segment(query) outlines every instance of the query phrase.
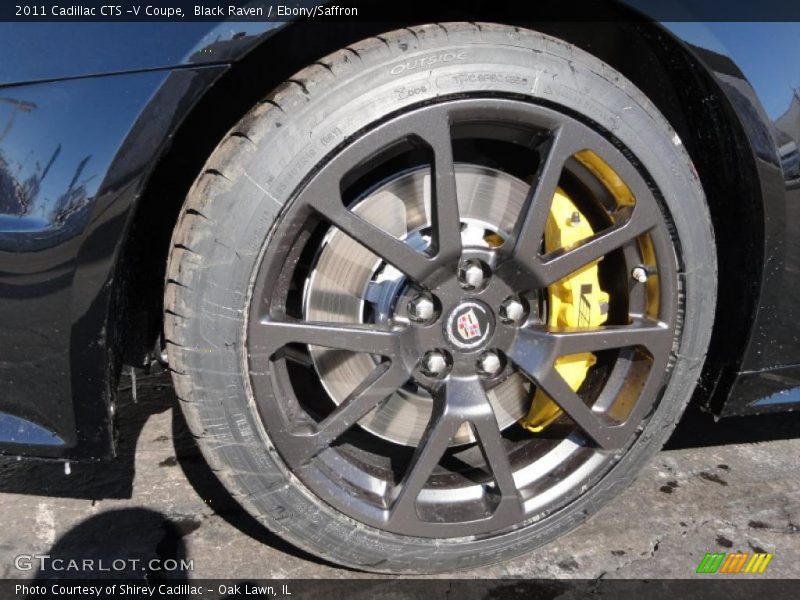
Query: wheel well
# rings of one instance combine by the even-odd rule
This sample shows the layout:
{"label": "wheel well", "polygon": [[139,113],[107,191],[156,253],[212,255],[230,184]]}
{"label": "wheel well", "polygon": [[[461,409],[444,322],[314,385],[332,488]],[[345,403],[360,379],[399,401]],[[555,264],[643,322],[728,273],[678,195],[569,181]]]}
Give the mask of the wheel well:
{"label": "wheel well", "polygon": [[[558,24],[544,31],[573,43],[608,63],[632,81],[656,106],[672,125],[691,157],[707,198],[717,247],[718,265],[718,300],[712,337],[704,369],[693,401],[703,408],[718,413],[726,400],[746,347],[758,302],[762,277],[764,238],[764,216],[760,182],[750,143],[732,107],[717,83],[696,56],[657,24],[620,19],[619,21],[593,24],[590,28],[580,24]],[[693,50],[705,53],[704,60],[713,62],[716,69],[741,75],[736,66],[726,57],[699,49]]]}
{"label": "wheel well", "polygon": [[[691,53],[657,25],[639,21],[622,12],[617,19],[599,23],[517,24],[558,37],[582,48],[616,68],[646,94],[672,124],[692,158],[707,196],[720,257],[718,303],[714,332],[698,395],[698,402],[716,409],[727,394],[724,374],[735,370],[745,348],[758,297],[763,250],[763,215],[758,176],[747,139],[731,107],[714,80]],[[127,283],[126,309],[121,318],[124,362],[138,366],[145,364],[161,329],[163,281],[171,234],[184,198],[205,161],[221,138],[251,107],[299,69],[352,42],[402,26],[361,23],[324,24],[300,21],[277,32],[235,65],[210,89],[180,127],[168,152],[160,160],[139,203],[120,268]],[[504,22],[496,1],[491,3],[494,13],[480,8],[490,2],[472,2],[469,15],[462,10],[446,15],[450,20],[477,20],[480,14],[494,14],[493,22]],[[513,14],[511,3],[505,3],[508,14]],[[723,301],[734,296],[737,302]]]}

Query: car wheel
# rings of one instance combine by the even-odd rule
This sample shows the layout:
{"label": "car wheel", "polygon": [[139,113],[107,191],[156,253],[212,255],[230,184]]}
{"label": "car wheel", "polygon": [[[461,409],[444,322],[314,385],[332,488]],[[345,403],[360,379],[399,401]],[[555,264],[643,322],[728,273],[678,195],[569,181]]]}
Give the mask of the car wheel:
{"label": "car wheel", "polygon": [[677,135],[646,97],[614,69],[568,43],[531,31],[491,24],[446,23],[400,30],[351,45],[302,70],[251,110],[218,145],[191,190],[174,233],[165,296],[167,352],[181,406],[205,456],[232,494],[263,524],[292,543],[330,561],[371,571],[431,573],[488,564],[529,551],[574,527],[625,488],[672,431],[696,384],[710,337],[716,294],[715,249],[708,210],[694,168]]}

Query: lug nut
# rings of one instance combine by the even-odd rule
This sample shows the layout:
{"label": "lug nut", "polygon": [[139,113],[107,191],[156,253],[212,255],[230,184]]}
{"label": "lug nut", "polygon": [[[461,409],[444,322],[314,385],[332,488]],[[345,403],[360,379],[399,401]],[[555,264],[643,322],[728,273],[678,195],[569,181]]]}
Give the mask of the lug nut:
{"label": "lug nut", "polygon": [[466,261],[460,266],[458,274],[459,281],[465,289],[477,289],[483,286],[485,276],[484,267],[477,261]]}
{"label": "lug nut", "polygon": [[487,351],[479,357],[477,366],[480,374],[487,377],[493,377],[499,374],[502,370],[504,366],[503,360],[495,351]]}
{"label": "lug nut", "polygon": [[508,298],[500,307],[499,314],[503,322],[510,324],[517,324],[521,322],[524,316],[525,310],[523,304],[515,298]]}
{"label": "lug nut", "polygon": [[449,368],[446,357],[442,352],[436,351],[429,351],[424,356],[421,362],[422,368],[426,375],[433,377],[439,377],[445,374]]}
{"label": "lug nut", "polygon": [[410,300],[407,307],[409,318],[413,321],[420,323],[432,320],[436,311],[434,303],[431,299],[424,295],[420,295]]}
{"label": "lug nut", "polygon": [[638,282],[643,284],[647,282],[648,278],[648,274],[646,268],[642,266],[638,266],[633,268],[631,274],[632,278]]}

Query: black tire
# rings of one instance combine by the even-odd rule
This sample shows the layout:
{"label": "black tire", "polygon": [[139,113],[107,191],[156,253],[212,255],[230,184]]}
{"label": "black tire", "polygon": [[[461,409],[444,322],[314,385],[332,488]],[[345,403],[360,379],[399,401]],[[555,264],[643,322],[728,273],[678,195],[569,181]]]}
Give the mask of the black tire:
{"label": "black tire", "polygon": [[[189,426],[211,467],[238,501],[265,526],[294,544],[322,558],[351,567],[378,572],[433,573],[490,564],[530,551],[576,526],[628,486],[639,469],[661,448],[684,410],[700,374],[711,333],[716,297],[716,254],[709,214],[695,170],[677,135],[656,108],[638,89],[608,65],[563,41],[526,30],[491,24],[445,23],[396,31],[354,44],[300,71],[251,110],[219,144],[189,193],[173,236],[165,293],[165,338],[176,391]],[[659,401],[641,431],[602,478],[566,506],[509,533],[445,539],[404,536],[359,523],[320,499],[292,474],[276,450],[257,413],[250,383],[245,334],[254,279],[272,227],[296,190],[336,146],[387,115],[449,95],[464,96],[471,93],[511,97],[566,110],[589,121],[627,147],[658,190],[672,230],[680,306],[680,333],[671,352],[671,367]]]}

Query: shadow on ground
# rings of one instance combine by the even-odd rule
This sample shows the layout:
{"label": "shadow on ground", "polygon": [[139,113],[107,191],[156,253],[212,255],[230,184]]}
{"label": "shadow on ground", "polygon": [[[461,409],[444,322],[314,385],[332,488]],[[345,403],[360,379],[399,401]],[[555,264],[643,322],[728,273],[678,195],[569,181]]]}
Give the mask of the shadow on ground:
{"label": "shadow on ground", "polygon": [[715,421],[714,417],[700,410],[693,403],[687,409],[664,449],[673,450],[723,445],[753,443],[800,438],[800,411],[738,417],[729,417]]}
{"label": "shadow on ground", "polygon": [[[160,512],[141,508],[127,508],[106,511],[90,517],[73,527],[57,540],[47,553],[47,560],[40,563],[36,575],[37,580],[54,579],[86,579],[88,573],[106,579],[146,579],[151,582],[163,579],[185,580],[187,568],[179,568],[181,564],[186,565],[188,561],[183,536],[190,532],[182,523],[173,521]],[[90,569],[84,569],[85,561],[91,561]]]}
{"label": "shadow on ground", "polygon": [[114,460],[99,462],[71,463],[71,475],[66,478],[64,464],[56,461],[18,460],[11,458],[0,457],[0,492],[42,496],[73,498],[96,500],[105,499],[131,499],[135,467],[136,450],[142,429],[150,417],[170,409],[176,402],[168,373],[154,371],[150,374],[139,375],[137,383],[137,398],[134,402],[130,377],[124,376],[118,389],[116,434],[117,438],[117,456]]}
{"label": "shadow on ground", "polygon": [[[106,463],[72,464],[72,475],[65,477],[63,463],[18,461],[10,458],[0,458],[0,492],[30,495],[90,499],[128,499],[132,497],[137,445],[144,425],[151,416],[177,406],[168,373],[161,372],[138,376],[136,402],[134,401],[129,378],[122,380],[118,401],[118,457]],[[51,549],[52,556],[84,558],[95,549],[98,556],[126,557],[131,552],[138,558],[182,558],[184,554],[182,538],[193,530],[193,521],[176,521],[165,514],[142,508],[127,508],[105,511],[82,522],[63,535]],[[206,502],[215,513],[246,535],[289,555],[320,563],[317,559],[293,547],[271,533],[245,511],[225,489],[205,462],[179,410],[173,410],[172,435],[176,460],[196,494]],[[751,443],[800,437],[800,412],[731,418],[718,421],[690,406],[664,449],[671,450],[731,444]],[[52,577],[53,573],[41,572],[40,577]],[[109,553],[109,544],[120,546]]]}
{"label": "shadow on ground", "polygon": [[[71,465],[71,475],[65,476],[64,463],[49,461],[20,461],[0,456],[0,492],[42,496],[96,500],[109,499],[128,499],[132,498],[137,444],[144,425],[151,416],[172,408],[172,439],[175,451],[175,460],[194,490],[217,515],[248,536],[287,554],[325,564],[292,546],[270,532],[244,510],[226,490],[208,466],[187,427],[173,391],[169,374],[160,370],[138,376],[136,398],[134,403],[130,377],[125,377],[120,385],[117,405],[118,431],[117,457],[111,461]],[[200,522],[192,520],[178,521],[149,510],[127,509],[106,512],[82,522],[58,541],[54,549],[86,546],[92,548],[95,539],[103,540],[109,536],[109,532],[130,526],[138,539],[154,541],[149,547],[172,542],[191,532]],[[130,540],[131,536],[122,534],[121,538]]]}
{"label": "shadow on ground", "polygon": [[[150,417],[174,407],[176,402],[168,372],[156,371],[150,374],[139,374],[137,382],[137,402],[133,401],[131,379],[125,376],[118,391],[117,457],[110,461],[93,463],[71,464],[71,476],[65,478],[63,462],[22,460],[0,457],[0,492],[42,496],[93,499],[131,499],[137,446],[142,429]],[[800,411],[743,417],[730,417],[718,421],[691,404],[664,449],[669,450],[800,438]],[[214,508],[224,517],[238,511],[238,507],[207,466],[184,422],[180,410],[173,411],[173,438],[178,462],[192,485],[201,497],[215,501]],[[241,529],[254,537],[261,526],[255,522],[241,524]]]}

